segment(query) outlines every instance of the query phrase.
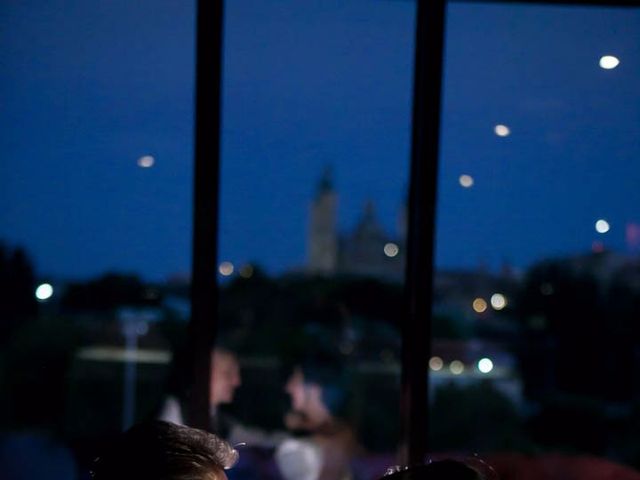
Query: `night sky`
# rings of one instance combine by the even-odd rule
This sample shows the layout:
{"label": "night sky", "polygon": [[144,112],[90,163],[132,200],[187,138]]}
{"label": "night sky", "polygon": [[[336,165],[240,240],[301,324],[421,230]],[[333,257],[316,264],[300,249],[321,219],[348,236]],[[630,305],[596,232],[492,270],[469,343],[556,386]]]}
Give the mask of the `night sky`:
{"label": "night sky", "polygon": [[[111,270],[135,272],[156,281],[190,269],[193,134],[194,2],[173,0],[35,1],[20,0],[0,4],[0,155],[0,240],[28,248],[41,275],[84,278]],[[496,268],[505,260],[521,268],[543,258],[589,251],[595,241],[625,252],[625,225],[640,221],[640,10],[458,4],[448,10],[437,237],[438,266],[474,268],[482,263]],[[408,186],[408,170],[415,3],[401,0],[265,1],[227,1],[225,43],[220,258],[238,264],[255,260],[274,274],[304,264],[308,206],[323,168],[330,164],[339,195],[341,230],[349,230],[357,221],[368,198],[375,201],[379,220],[392,232]],[[618,56],[621,65],[610,71],[598,67],[599,59],[606,54]],[[593,227],[600,217],[610,222],[611,230],[602,236]],[[461,173],[473,176],[474,186],[465,189],[457,182]],[[143,169],[136,162],[144,155],[154,155],[155,164]],[[493,132],[496,124],[508,125],[511,135],[501,138]]]}

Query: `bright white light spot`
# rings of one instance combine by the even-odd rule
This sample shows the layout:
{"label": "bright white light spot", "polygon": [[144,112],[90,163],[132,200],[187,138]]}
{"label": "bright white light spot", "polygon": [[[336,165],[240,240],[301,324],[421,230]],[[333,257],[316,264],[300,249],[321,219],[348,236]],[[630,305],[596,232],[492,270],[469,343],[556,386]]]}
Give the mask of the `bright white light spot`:
{"label": "bright white light spot", "polygon": [[492,371],[494,366],[492,361],[488,358],[483,358],[478,361],[478,362],[477,366],[479,371],[482,373],[486,374]]}
{"label": "bright white light spot", "polygon": [[449,367],[451,372],[455,375],[459,375],[463,373],[464,369],[464,365],[461,361],[457,360],[455,360],[450,363]]}
{"label": "bright white light spot", "polygon": [[155,159],[154,157],[149,155],[145,155],[145,156],[140,157],[137,162],[138,166],[142,168],[148,168],[152,167],[155,163]]}
{"label": "bright white light spot", "polygon": [[602,234],[606,233],[610,230],[610,226],[608,222],[603,219],[601,219],[595,222],[595,228],[597,232]]}
{"label": "bright white light spot", "polygon": [[219,265],[219,273],[224,276],[230,276],[234,271],[234,266],[231,262],[225,261]]}
{"label": "bright white light spot", "polygon": [[616,68],[619,64],[620,62],[618,58],[614,56],[610,55],[605,55],[600,58],[599,64],[601,68],[606,69],[612,69]]}
{"label": "bright white light spot", "polygon": [[44,301],[50,299],[53,294],[53,286],[47,283],[43,283],[36,288],[35,294],[36,298],[40,301]]}
{"label": "bright white light spot", "polygon": [[495,126],[494,131],[497,136],[503,137],[507,137],[511,133],[510,128],[505,125],[499,124]]}
{"label": "bright white light spot", "polygon": [[434,371],[438,371],[442,369],[443,367],[443,362],[442,358],[435,356],[429,360],[429,365],[430,369]]}
{"label": "bright white light spot", "polygon": [[249,264],[245,264],[247,265],[242,266],[239,271],[239,275],[243,278],[247,279],[252,277],[254,272],[254,268]]}
{"label": "bright white light spot", "polygon": [[397,244],[391,242],[384,245],[384,254],[389,257],[393,257],[397,256],[399,252],[399,248]]}
{"label": "bright white light spot", "polygon": [[459,177],[459,181],[460,185],[464,188],[468,188],[472,187],[474,183],[474,178],[467,174],[464,174]]}
{"label": "bright white light spot", "polygon": [[473,310],[478,313],[482,313],[486,311],[488,306],[486,301],[482,298],[479,297],[475,299],[474,300],[472,304]]}
{"label": "bright white light spot", "polygon": [[507,304],[507,302],[506,298],[503,294],[497,293],[496,293],[491,296],[490,302],[492,307],[496,310],[501,310],[505,308]]}

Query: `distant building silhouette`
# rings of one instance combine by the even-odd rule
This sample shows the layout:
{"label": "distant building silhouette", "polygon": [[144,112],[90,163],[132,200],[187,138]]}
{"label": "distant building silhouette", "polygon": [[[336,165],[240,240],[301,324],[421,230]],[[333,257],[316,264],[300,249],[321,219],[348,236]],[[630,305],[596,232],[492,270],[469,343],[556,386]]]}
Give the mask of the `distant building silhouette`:
{"label": "distant building silhouette", "polygon": [[326,169],[319,183],[316,196],[311,206],[308,239],[308,269],[311,273],[331,275],[336,272],[338,261],[337,208],[337,196],[332,186],[330,169]]}
{"label": "distant building silhouette", "polygon": [[384,280],[401,281],[404,275],[406,223],[406,213],[404,207],[399,214],[398,231],[395,235],[387,233],[377,218],[373,201],[367,202],[360,220],[352,231],[340,233],[337,228],[338,196],[332,185],[331,171],[326,169],[319,182],[316,195],[311,204],[307,242],[307,262],[306,269],[309,273],[330,276],[338,274],[347,274],[376,277]]}

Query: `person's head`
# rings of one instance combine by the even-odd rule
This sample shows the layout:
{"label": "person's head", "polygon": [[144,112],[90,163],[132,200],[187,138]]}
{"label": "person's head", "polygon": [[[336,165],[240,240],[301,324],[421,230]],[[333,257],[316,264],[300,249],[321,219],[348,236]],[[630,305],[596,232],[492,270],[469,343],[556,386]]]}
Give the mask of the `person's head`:
{"label": "person's head", "polygon": [[232,467],[238,459],[238,452],[218,437],[204,431],[163,421],[154,421],[137,425],[119,436],[114,442],[111,448],[98,458],[91,473],[94,480],[227,480],[224,470]]}
{"label": "person's head", "polygon": [[285,385],[285,392],[289,394],[291,399],[291,413],[299,415],[308,428],[312,430],[335,420],[347,421],[349,416],[350,394],[350,386],[343,362],[333,353],[322,350],[316,351],[311,350],[305,353],[297,362]]}
{"label": "person's head", "polygon": [[240,368],[236,356],[231,352],[222,348],[215,348],[211,354],[212,363],[210,387],[210,396],[211,404],[216,407],[222,404],[227,404],[233,401],[235,389],[241,385]]}
{"label": "person's head", "polygon": [[435,461],[425,465],[415,466],[393,472],[385,475],[379,480],[484,480],[484,477],[478,471],[462,462],[454,460],[443,460],[439,461]]}
{"label": "person's head", "polygon": [[289,394],[291,399],[291,410],[296,413],[304,417],[304,421],[307,426],[313,428],[321,425],[331,420],[333,416],[323,397],[323,385],[306,378],[301,367],[295,367],[291,375],[285,385],[285,392]]}

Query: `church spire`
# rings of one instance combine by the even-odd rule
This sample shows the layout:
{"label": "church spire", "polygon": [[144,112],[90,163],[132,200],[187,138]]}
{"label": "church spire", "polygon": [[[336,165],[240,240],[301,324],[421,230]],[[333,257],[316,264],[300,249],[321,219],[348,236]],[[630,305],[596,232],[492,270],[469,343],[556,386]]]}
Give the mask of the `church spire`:
{"label": "church spire", "polygon": [[316,197],[317,198],[321,197],[323,194],[332,193],[334,192],[333,185],[333,176],[332,167],[328,164],[324,169],[318,185]]}
{"label": "church spire", "polygon": [[312,273],[329,275],[336,273],[338,252],[337,217],[337,195],[333,189],[331,169],[328,165],[324,170],[319,182],[316,195],[310,207],[310,220],[307,243],[307,268]]}

